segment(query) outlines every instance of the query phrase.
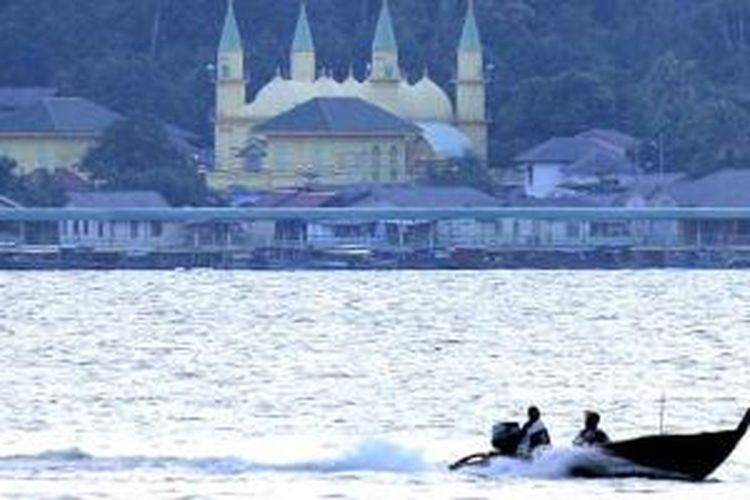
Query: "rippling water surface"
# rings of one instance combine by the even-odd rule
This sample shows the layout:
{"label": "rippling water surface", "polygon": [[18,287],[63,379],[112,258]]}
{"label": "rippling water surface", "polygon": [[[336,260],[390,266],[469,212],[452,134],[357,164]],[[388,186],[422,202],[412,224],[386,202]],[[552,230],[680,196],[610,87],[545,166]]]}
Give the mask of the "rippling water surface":
{"label": "rippling water surface", "polygon": [[[632,479],[585,481],[562,477],[583,408],[597,408],[603,415],[603,426],[614,439],[659,432],[659,399],[665,395],[665,431],[688,432],[736,426],[750,399],[750,272],[642,272],[225,272],[185,272],[132,272],[0,273],[0,495],[18,498],[374,498],[464,499],[515,498],[744,498],[750,488],[750,437],[708,481],[700,484]],[[540,405],[554,442],[564,447],[535,465],[506,463],[480,474],[446,473],[445,465],[462,454],[487,448],[487,431],[495,419],[520,419],[529,403]]]}

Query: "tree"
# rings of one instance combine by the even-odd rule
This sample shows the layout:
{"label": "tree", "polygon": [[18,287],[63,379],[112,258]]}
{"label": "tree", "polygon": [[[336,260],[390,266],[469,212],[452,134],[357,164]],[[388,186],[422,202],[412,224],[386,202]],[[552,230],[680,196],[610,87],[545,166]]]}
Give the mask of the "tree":
{"label": "tree", "polygon": [[105,132],[98,145],[91,149],[82,161],[81,168],[97,186],[104,189],[133,190],[152,190],[160,192],[172,205],[184,205],[199,204],[205,199],[205,189],[204,182],[198,173],[196,164],[172,144],[164,127],[155,118],[145,115],[137,115],[131,118],[117,121]]}
{"label": "tree", "polygon": [[14,199],[18,198],[22,190],[20,180],[15,173],[15,169],[17,168],[17,164],[15,160],[4,156],[0,156],[0,194],[7,196]]}

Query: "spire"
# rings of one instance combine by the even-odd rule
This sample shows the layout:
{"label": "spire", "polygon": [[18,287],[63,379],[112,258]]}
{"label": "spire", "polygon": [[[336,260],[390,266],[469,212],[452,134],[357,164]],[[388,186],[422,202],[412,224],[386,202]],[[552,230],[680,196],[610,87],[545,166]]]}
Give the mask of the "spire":
{"label": "spire", "polygon": [[482,48],[478,29],[476,19],[473,0],[468,0],[468,5],[467,16],[464,25],[461,37],[459,48],[460,51],[466,51],[481,52]]}
{"label": "spire", "polygon": [[395,52],[397,48],[388,2],[388,0],[384,0],[376,29],[373,45],[373,51],[391,51]]}
{"label": "spire", "polygon": [[301,4],[301,8],[295,31],[292,48],[293,51],[298,52],[313,52],[314,49],[312,37],[306,10],[306,1],[303,0]]}
{"label": "spire", "polygon": [[238,27],[234,11],[234,0],[229,0],[228,7],[221,38],[219,50],[223,52],[242,52],[242,45]]}

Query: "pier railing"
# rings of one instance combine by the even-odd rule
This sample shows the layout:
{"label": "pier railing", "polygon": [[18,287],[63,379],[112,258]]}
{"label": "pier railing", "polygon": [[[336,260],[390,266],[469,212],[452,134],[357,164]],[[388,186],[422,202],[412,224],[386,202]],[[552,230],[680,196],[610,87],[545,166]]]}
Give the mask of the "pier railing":
{"label": "pier railing", "polygon": [[[202,207],[157,209],[145,208],[0,208],[0,248],[29,246],[31,229],[38,224],[46,224],[46,235],[55,234],[49,228],[60,227],[57,241],[45,241],[41,243],[85,247],[93,250],[176,251],[245,251],[262,248],[317,250],[358,247],[376,250],[422,251],[467,248],[487,251],[574,250],[598,248],[628,248],[665,250],[706,249],[750,250],[750,208],[693,208],[675,207],[653,208],[536,208],[502,207],[465,208],[222,208]],[[169,239],[161,235],[144,235],[145,228],[131,243],[126,234],[114,237],[115,231],[98,229],[101,238],[97,240],[94,228],[104,224],[125,226],[137,223],[156,224],[180,228],[170,233],[180,235]],[[92,234],[71,233],[72,221],[81,221],[81,227],[91,227]]]}

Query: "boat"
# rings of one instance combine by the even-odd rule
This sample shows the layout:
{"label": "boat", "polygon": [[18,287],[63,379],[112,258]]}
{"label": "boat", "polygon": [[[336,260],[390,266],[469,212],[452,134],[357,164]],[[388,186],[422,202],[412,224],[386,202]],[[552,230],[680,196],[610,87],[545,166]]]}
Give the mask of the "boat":
{"label": "boat", "polygon": [[[611,442],[591,448],[597,452],[587,456],[585,460],[571,464],[569,476],[583,478],[640,477],[653,478],[663,478],[693,481],[702,481],[717,469],[729,456],[746,433],[750,424],[750,409],[748,409],[739,425],[735,429],[691,434],[664,434],[644,436],[632,439]],[[449,470],[456,470],[468,467],[486,467],[497,457],[509,457],[521,460],[533,460],[533,457],[515,455],[513,450],[507,448],[469,455],[449,465]]]}

